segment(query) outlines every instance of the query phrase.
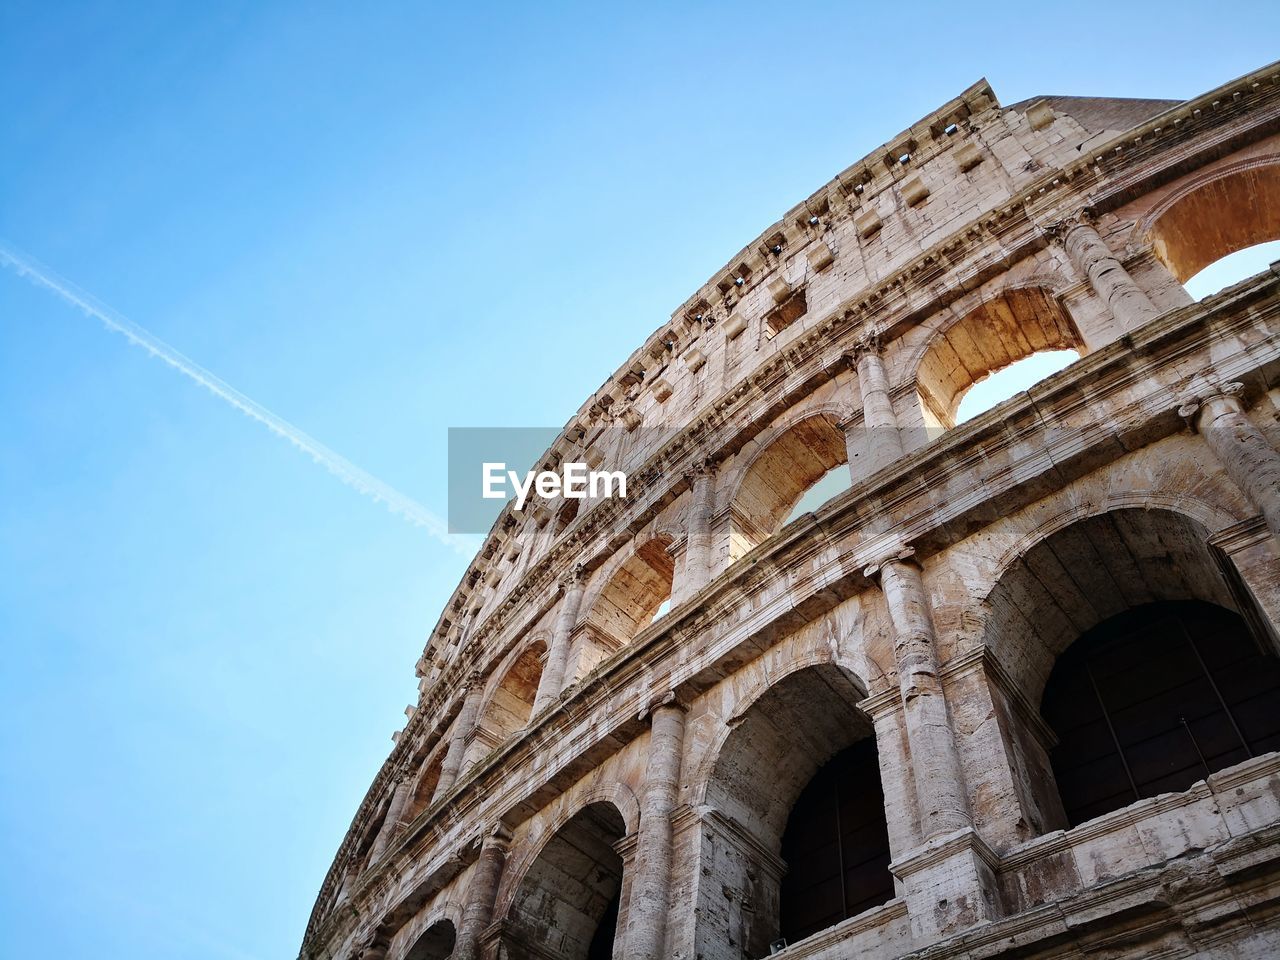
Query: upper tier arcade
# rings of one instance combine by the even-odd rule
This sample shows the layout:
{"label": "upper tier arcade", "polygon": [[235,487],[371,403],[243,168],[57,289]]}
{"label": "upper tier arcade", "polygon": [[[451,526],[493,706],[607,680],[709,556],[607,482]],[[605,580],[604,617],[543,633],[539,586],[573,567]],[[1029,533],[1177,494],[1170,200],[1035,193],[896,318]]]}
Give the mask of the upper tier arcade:
{"label": "upper tier arcade", "polygon": [[[562,838],[574,849],[596,849],[601,903],[618,898],[632,944],[649,918],[631,884],[656,876],[642,823],[676,801],[623,786],[655,775],[654,747],[672,702],[687,710],[691,731],[728,687],[803,727],[805,698],[834,696],[847,739],[824,753],[760,752],[777,724],[743,706],[677,761],[682,803],[703,830],[715,818],[755,823],[748,845],[774,884],[781,875],[780,835],[802,788],[833,755],[874,767],[875,758],[848,753],[867,735],[878,741],[885,802],[910,812],[887,826],[895,880],[879,923],[925,937],[910,885],[923,848],[948,832],[978,831],[990,875],[1011,878],[1027,864],[1000,858],[1064,826],[1062,801],[1036,793],[1049,739],[1037,710],[1055,660],[1007,641],[1011,654],[981,652],[980,626],[1000,602],[1017,607],[1036,587],[975,585],[1028,548],[991,533],[990,556],[965,544],[1046,498],[1062,497],[1052,516],[1070,517],[1099,471],[1124,476],[1159,472],[1146,452],[1165,443],[1190,477],[1204,463],[1215,506],[1167,542],[1136,520],[1127,552],[1211,567],[1201,535],[1227,551],[1227,528],[1280,533],[1272,467],[1280,426],[1259,409],[1280,403],[1280,289],[1267,276],[1196,304],[1181,285],[1202,267],[1238,249],[1280,237],[1280,67],[1273,64],[1189,101],[1040,96],[1005,107],[981,80],[832,179],[744,247],[682,305],[583,404],[536,466],[550,470],[570,461],[628,473],[628,497],[503,509],[435,626],[417,666],[420,697],[353,821],[316,902],[301,953],[307,958],[449,956],[447,947],[400,950],[409,941],[477,944],[476,884],[492,883],[490,936],[528,942],[536,879]],[[936,744],[937,766],[922,774],[910,753],[952,721],[935,717],[911,728],[906,675],[919,668],[924,686],[995,663],[1011,685],[1007,722],[1032,731],[1014,736],[1018,770],[982,795],[1015,797],[984,821],[971,748]],[[904,631],[897,606],[936,565],[933,633],[919,656],[869,638],[838,670],[816,657],[791,691],[751,692],[738,674],[829,617],[864,638]],[[1047,350],[1073,350],[1081,358],[1059,374],[960,426],[957,405],[972,386],[1010,364]],[[716,907],[698,901],[698,918],[667,936],[707,959],[736,957],[724,943],[766,945],[779,928],[703,931]],[[1151,603],[1188,599],[1234,607],[1249,623],[1277,620],[1280,598],[1239,601],[1234,583],[1183,593],[1151,586]],[[814,512],[791,519],[802,494],[839,469],[852,486]],[[753,798],[752,771],[767,758],[794,789],[784,798]],[[434,897],[448,897],[465,876],[472,889],[443,930]],[[1220,406],[1251,449],[1241,454],[1214,432]],[[1000,893],[988,919],[1015,914],[1013,894]],[[624,767],[586,788],[590,773],[612,764]],[[1149,503],[1106,501],[1174,509],[1163,492]],[[1212,452],[1185,448],[1189,428]],[[583,957],[600,910],[583,926]],[[496,849],[513,849],[506,873]]]}

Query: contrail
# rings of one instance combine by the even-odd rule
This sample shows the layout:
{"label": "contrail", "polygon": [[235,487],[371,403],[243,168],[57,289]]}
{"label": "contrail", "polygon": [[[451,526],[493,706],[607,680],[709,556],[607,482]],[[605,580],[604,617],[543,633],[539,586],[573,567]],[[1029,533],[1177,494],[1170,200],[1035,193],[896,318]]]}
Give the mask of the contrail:
{"label": "contrail", "polygon": [[162,361],[307,454],[342,482],[426,531],[439,542],[469,558],[475,551],[474,544],[468,545],[465,539],[449,532],[446,522],[433,512],[357,466],[300,429],[259,404],[139,325],[97,300],[33,258],[5,243],[0,242],[0,262],[38,286],[46,288],[65,301]]}

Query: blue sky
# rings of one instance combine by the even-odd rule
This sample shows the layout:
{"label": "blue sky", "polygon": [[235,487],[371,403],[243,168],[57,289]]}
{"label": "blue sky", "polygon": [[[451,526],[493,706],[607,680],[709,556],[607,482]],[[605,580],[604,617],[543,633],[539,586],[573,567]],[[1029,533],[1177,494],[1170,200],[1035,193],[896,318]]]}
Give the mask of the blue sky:
{"label": "blue sky", "polygon": [[[1274,3],[1235,4],[1229,18],[1209,4],[1073,4],[1069,13],[1033,4],[922,7],[771,3],[603,5],[106,4],[10,0],[0,12],[0,79],[7,107],[0,129],[0,233],[389,484],[443,513],[447,426],[558,425],[692,291],[758,231],[841,169],[985,74],[1006,104],[1041,93],[1186,98],[1275,58],[1280,12]],[[0,796],[0,952],[10,956],[216,959],[293,957],[323,874],[416,689],[412,666],[465,560],[353,491],[263,428],[54,297],[7,272],[0,275],[0,493],[5,661],[0,690],[5,788]]]}

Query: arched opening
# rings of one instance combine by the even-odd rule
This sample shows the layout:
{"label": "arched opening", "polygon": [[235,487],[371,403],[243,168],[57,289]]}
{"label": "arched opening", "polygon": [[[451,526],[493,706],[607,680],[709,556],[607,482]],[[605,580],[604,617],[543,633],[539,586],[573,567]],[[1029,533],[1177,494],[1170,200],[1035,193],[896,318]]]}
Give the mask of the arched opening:
{"label": "arched opening", "polygon": [[875,740],[868,737],[843,750],[819,770],[797,799],[782,838],[781,854],[789,869],[781,883],[780,910],[780,936],[790,944],[888,901],[894,897],[894,882],[888,868],[891,859]]}
{"label": "arched opening", "polygon": [[980,381],[963,393],[958,404],[955,419],[956,424],[962,423],[985,412],[1005,400],[1043,380],[1068,366],[1081,356],[1076,350],[1052,350],[1037,353],[1015,362]]}
{"label": "arched opening", "polygon": [[364,832],[352,858],[354,865],[353,876],[359,876],[370,866],[372,853],[378,837],[384,828],[389,810],[390,798],[389,792],[380,805],[378,812]]}
{"label": "arched opening", "polygon": [[1068,824],[1074,826],[1147,797],[1184,790],[1214,772],[1280,746],[1280,660],[1265,655],[1240,614],[1202,601],[1164,601],[1144,605],[1111,618],[1083,634],[1058,660],[1045,691],[1042,713],[1059,740],[1050,756]]}
{"label": "arched opening", "polygon": [[[872,724],[857,706],[866,694],[860,682],[833,664],[805,667],[779,681],[738,717],[717,756],[707,785],[706,802],[718,815],[705,821],[702,857],[718,864],[714,883],[699,887],[699,953],[716,956],[727,942],[738,942],[747,956],[766,956],[779,937],[791,943],[891,899],[894,895],[883,794]],[[715,907],[727,897],[741,905],[744,927],[734,928]]]}
{"label": "arched opening", "polygon": [[633,637],[653,622],[663,604],[671,598],[671,587],[676,565],[667,549],[671,544],[671,539],[659,536],[643,544],[609,575],[609,580],[597,594],[586,617],[586,634],[604,656],[631,642]]}
{"label": "arched opening", "polygon": [[432,924],[418,939],[406,954],[404,960],[446,960],[453,953],[456,937],[455,927],[451,921],[444,919]]}
{"label": "arched opening", "polygon": [[564,504],[556,511],[554,525],[554,534],[557,536],[565,530],[577,517],[581,503],[581,498],[564,498]]}
{"label": "arched opening", "polygon": [[[931,429],[949,429],[964,418],[958,413],[963,399],[978,383],[1020,362],[1031,360],[1010,383],[1000,385],[1010,391],[1003,396],[990,389],[980,394],[982,405],[970,402],[964,414],[971,417],[1062,367],[1063,351],[1069,361],[1082,354],[1085,345],[1069,316],[1048,289],[1040,287],[1015,288],[979,305],[933,338],[917,369],[917,388],[925,424]],[[1039,374],[1030,380],[1027,374]]]}
{"label": "arched opening", "polygon": [[475,743],[479,744],[477,759],[499,746],[527,725],[531,715],[543,669],[546,647],[545,640],[538,638],[531,642],[510,665],[485,705],[476,726]]}
{"label": "arched opening", "polygon": [[[1240,719],[1259,708],[1255,696],[1227,675],[1245,668],[1276,697],[1274,663],[1263,663],[1276,652],[1267,622],[1233,568],[1208,542],[1207,530],[1187,516],[1162,509],[1120,509],[1076,522],[1039,542],[1011,565],[987,598],[986,642],[1028,702],[1039,705],[1046,729],[1014,724],[1005,731],[1009,755],[1025,768],[1016,779],[1029,824],[1038,832],[1067,827],[1157,792],[1180,790],[1206,775],[1204,763],[1186,760],[1199,747],[1210,770],[1245,759],[1221,733],[1233,714],[1255,751],[1268,748],[1275,729]],[[1207,713],[1204,698],[1216,683],[1228,713]],[[1197,672],[1197,652],[1208,669]]]}
{"label": "arched opening", "polygon": [[1159,214],[1149,229],[1154,252],[1192,296],[1201,298],[1264,269],[1280,254],[1280,194],[1280,160],[1239,167],[1200,184],[1178,198]]}
{"label": "arched opening", "polygon": [[1224,257],[1201,270],[1184,283],[1184,288],[1193,299],[1199,300],[1212,295],[1228,287],[1268,270],[1271,264],[1280,261],[1280,239],[1241,249]]}
{"label": "arched opening", "polygon": [[805,493],[848,460],[845,436],[832,414],[816,414],[797,423],[776,438],[756,456],[742,478],[734,494],[731,510],[731,529],[730,552],[733,559],[740,557],[779,530],[790,517]]}
{"label": "arched opening", "polygon": [[507,916],[502,937],[507,956],[513,960],[608,960],[613,954],[623,882],[623,862],[615,847],[625,834],[625,824],[619,811],[611,803],[600,801],[589,805],[578,813],[547,842],[518,885]]}
{"label": "arched opening", "polygon": [[405,809],[402,819],[406,824],[411,823],[431,805],[439,782],[446,749],[439,748],[426,764],[415,786],[414,793]]}
{"label": "arched opening", "polygon": [[842,464],[830,470],[804,492],[783,522],[782,527],[807,513],[814,511],[851,487],[851,476],[848,467]]}

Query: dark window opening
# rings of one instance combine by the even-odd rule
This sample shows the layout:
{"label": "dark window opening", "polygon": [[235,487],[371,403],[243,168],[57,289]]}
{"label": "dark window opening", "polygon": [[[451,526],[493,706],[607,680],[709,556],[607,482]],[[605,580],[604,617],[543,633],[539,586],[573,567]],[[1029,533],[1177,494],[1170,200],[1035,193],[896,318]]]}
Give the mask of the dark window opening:
{"label": "dark window opening", "polygon": [[587,960],[611,960],[614,950],[620,904],[620,888],[607,907],[602,917],[589,946]]}
{"label": "dark window opening", "polygon": [[801,287],[790,295],[780,304],[766,315],[766,337],[771,338],[791,325],[807,313],[807,302],[805,290]]}
{"label": "dark window opening", "polygon": [[1042,714],[1060,740],[1050,757],[1069,825],[1074,826],[1147,797],[1184,790],[1216,771],[1280,747],[1280,662],[1254,638],[1244,618],[1221,607],[1198,601],[1152,603],[1113,617],[1083,634],[1059,659],[1045,689]]}
{"label": "dark window opening", "polygon": [[791,812],[782,841],[782,858],[789,866],[780,886],[780,933],[790,944],[894,898],[894,880],[888,869],[890,852],[875,740],[867,738],[844,750],[820,769],[801,794]]}
{"label": "dark window opening", "polygon": [[566,498],[565,502],[556,515],[554,531],[557,536],[571,524],[578,514],[581,501],[576,498]]}

